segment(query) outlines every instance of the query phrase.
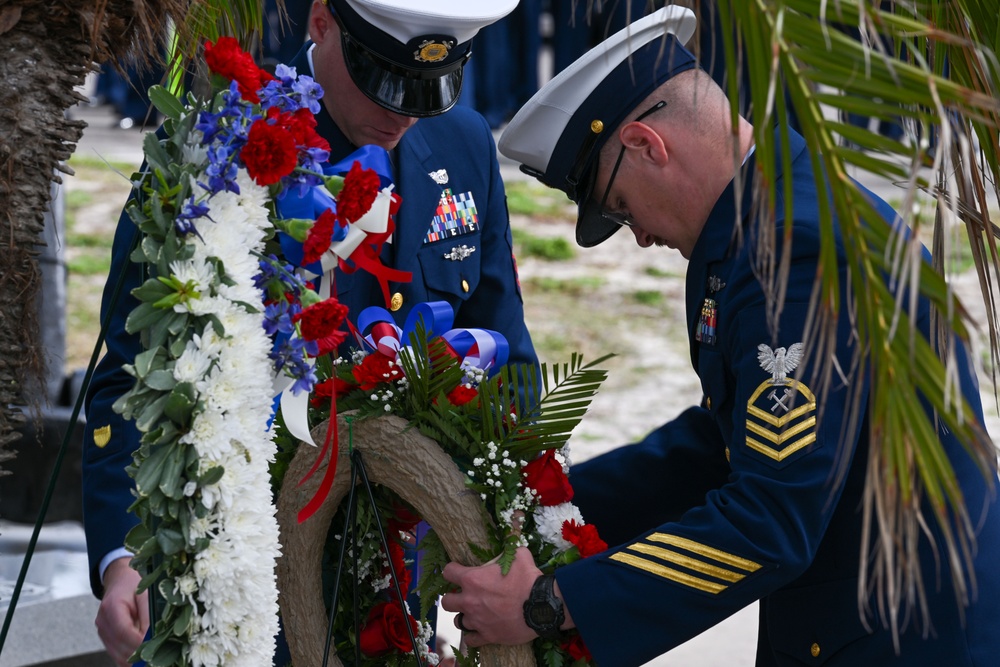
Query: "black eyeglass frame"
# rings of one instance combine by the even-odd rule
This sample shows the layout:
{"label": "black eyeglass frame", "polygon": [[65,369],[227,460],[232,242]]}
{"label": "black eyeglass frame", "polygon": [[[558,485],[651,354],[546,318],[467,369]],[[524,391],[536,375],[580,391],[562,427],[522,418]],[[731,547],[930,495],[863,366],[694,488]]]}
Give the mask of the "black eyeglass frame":
{"label": "black eyeglass frame", "polygon": [[[611,188],[621,165],[626,149],[625,145],[623,144],[610,175],[609,179],[602,197],[599,208],[602,218],[607,221],[621,226],[631,228],[635,226],[635,222],[624,215],[614,212],[608,211],[606,207]],[[666,106],[666,101],[661,100],[635,118],[632,122],[637,122],[641,121],[652,114]]]}

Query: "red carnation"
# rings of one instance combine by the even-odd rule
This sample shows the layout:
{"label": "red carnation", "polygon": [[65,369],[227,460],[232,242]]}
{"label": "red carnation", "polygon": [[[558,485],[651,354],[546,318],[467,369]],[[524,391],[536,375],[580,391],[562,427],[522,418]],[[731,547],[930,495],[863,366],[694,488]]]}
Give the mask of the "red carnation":
{"label": "red carnation", "polygon": [[540,505],[545,506],[553,506],[568,502],[573,498],[573,490],[560,462],[555,458],[555,450],[551,449],[542,453],[539,457],[525,465],[522,470],[525,476],[525,484],[537,492]]}
{"label": "red carnation", "polygon": [[568,520],[563,523],[562,530],[562,538],[576,546],[582,558],[586,558],[602,552],[606,550],[608,546],[599,536],[596,527],[590,524],[580,525],[574,520]]}
{"label": "red carnation", "polygon": [[317,219],[309,231],[303,246],[303,266],[319,261],[322,256],[330,247],[335,225],[338,220],[330,209],[326,209]]}
{"label": "red carnation", "polygon": [[338,377],[334,377],[317,384],[314,388],[310,398],[310,405],[316,409],[325,409],[330,406],[332,398],[344,396],[351,391],[358,388],[355,384],[349,382]]}
{"label": "red carnation", "polygon": [[297,152],[294,140],[291,134],[282,128],[270,125],[262,119],[254,122],[249,131],[247,142],[241,152],[241,157],[251,177],[260,185],[270,185],[276,183],[283,177],[291,173],[297,165]]}
{"label": "red carnation", "polygon": [[348,312],[348,307],[342,304],[335,298],[330,298],[307,307],[293,317],[293,322],[300,324],[300,334],[303,339],[317,342],[319,348],[317,356],[333,351],[346,339],[347,332],[339,329]]}
{"label": "red carnation", "polygon": [[355,161],[345,177],[343,187],[337,199],[338,214],[342,222],[346,224],[354,222],[361,218],[371,207],[375,200],[380,189],[380,180],[377,173],[371,169],[363,169],[359,161]]}
{"label": "red carnation", "polygon": [[401,377],[402,373],[397,365],[390,366],[391,359],[381,354],[376,352],[367,355],[361,363],[352,369],[352,373],[363,390],[370,391],[380,384],[384,384]]}
{"label": "red carnation", "polygon": [[573,633],[569,638],[561,642],[561,648],[575,661],[584,660],[589,663],[593,660],[592,656],[579,633]]}
{"label": "red carnation", "polygon": [[415,635],[419,633],[419,627],[415,619],[403,613],[397,601],[379,603],[373,607],[358,637],[359,646],[362,653],[369,657],[378,657],[395,650],[405,653],[413,652],[407,627],[407,622]]}
{"label": "red carnation", "polygon": [[462,384],[460,384],[447,394],[447,398],[450,403],[455,406],[461,406],[466,404],[478,397],[478,389]]}
{"label": "red carnation", "polygon": [[256,92],[275,77],[257,67],[250,55],[241,49],[237,40],[232,37],[221,37],[216,43],[207,42],[205,46],[205,59],[208,66],[211,71],[237,83],[241,96],[246,100],[255,104],[261,102]]}

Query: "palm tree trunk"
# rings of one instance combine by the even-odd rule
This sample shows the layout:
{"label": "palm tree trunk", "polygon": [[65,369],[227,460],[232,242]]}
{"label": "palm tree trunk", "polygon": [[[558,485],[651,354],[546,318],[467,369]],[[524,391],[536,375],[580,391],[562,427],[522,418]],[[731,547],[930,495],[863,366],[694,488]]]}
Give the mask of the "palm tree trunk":
{"label": "palm tree trunk", "polygon": [[4,3],[0,10],[0,99],[5,100],[0,110],[0,293],[0,464],[14,456],[11,446],[21,437],[17,429],[26,421],[22,407],[40,402],[42,393],[31,389],[43,386],[44,359],[35,304],[41,276],[36,258],[42,239],[44,215],[49,206],[51,181],[61,182],[56,171],[70,172],[62,163],[70,157],[86,123],[67,119],[66,109],[84,98],[73,89],[81,84],[92,63],[91,35],[79,9],[58,11],[50,3],[36,2]]}

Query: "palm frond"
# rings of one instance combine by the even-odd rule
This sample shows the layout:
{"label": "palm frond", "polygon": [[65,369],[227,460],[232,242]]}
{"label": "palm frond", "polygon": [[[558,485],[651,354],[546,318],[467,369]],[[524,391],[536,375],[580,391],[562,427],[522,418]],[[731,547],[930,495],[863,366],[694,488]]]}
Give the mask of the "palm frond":
{"label": "palm frond", "polygon": [[[944,550],[955,577],[961,603],[965,601],[968,557],[975,538],[952,468],[937,437],[939,422],[958,434],[988,481],[996,479],[996,451],[957,388],[955,341],[966,341],[981,327],[987,329],[994,369],[1000,364],[995,288],[1000,271],[996,229],[988,212],[1000,202],[1000,68],[997,57],[1000,26],[992,0],[929,0],[919,3],[897,2],[884,11],[876,0],[842,0],[820,3],[810,0],[727,0],[718,2],[718,20],[736,27],[735,38],[724,29],[724,50],[734,115],[739,92],[753,101],[749,117],[754,127],[759,175],[755,206],[765,219],[782,200],[790,226],[795,203],[790,190],[773,191],[778,165],[789,165],[789,149],[781,134],[792,113],[810,147],[819,192],[823,247],[809,330],[824,342],[815,348],[818,362],[830,359],[832,339],[822,333],[849,308],[858,344],[853,374],[870,379],[869,411],[872,447],[865,498],[866,531],[875,541],[872,552],[863,554],[863,594],[874,592],[894,631],[905,605],[926,608],[915,547],[931,519],[944,534]],[[949,285],[949,256],[960,243],[970,248],[987,316],[977,322]],[[853,176],[861,170],[903,185],[899,210],[904,225],[882,220]],[[770,235],[757,240],[772,313],[780,313],[789,267],[776,264],[782,239]],[[844,121],[849,113],[901,123],[905,134],[899,141]],[[919,294],[931,300],[936,324],[928,338],[912,325]],[[919,198],[937,207],[932,231],[913,212]],[[847,253],[847,272],[841,275],[834,250],[836,218]],[[920,241],[932,244],[933,265],[922,261]],[[739,91],[739,66],[745,67],[750,91]],[[922,515],[922,498],[933,510],[931,517]],[[920,407],[922,400],[934,408],[931,414]],[[861,38],[846,34],[853,27]]]}

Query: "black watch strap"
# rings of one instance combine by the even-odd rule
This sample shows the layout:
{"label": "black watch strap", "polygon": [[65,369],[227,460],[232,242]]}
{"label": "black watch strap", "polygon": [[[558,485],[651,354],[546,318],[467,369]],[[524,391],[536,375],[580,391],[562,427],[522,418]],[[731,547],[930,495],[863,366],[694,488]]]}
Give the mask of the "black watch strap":
{"label": "black watch strap", "polygon": [[560,635],[560,628],[565,621],[565,614],[562,601],[555,595],[554,590],[555,577],[551,574],[543,574],[537,578],[533,585],[528,599],[523,606],[525,623],[541,637],[547,639],[557,639]]}

